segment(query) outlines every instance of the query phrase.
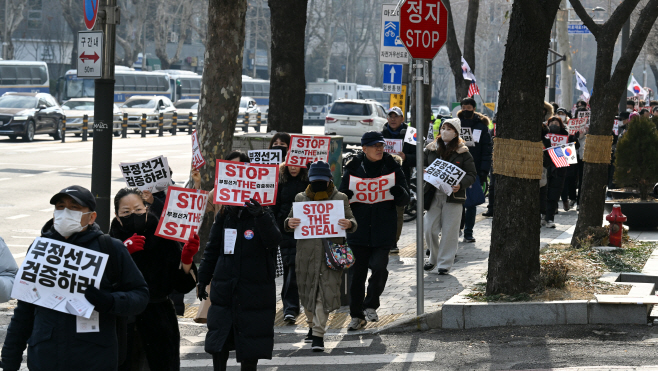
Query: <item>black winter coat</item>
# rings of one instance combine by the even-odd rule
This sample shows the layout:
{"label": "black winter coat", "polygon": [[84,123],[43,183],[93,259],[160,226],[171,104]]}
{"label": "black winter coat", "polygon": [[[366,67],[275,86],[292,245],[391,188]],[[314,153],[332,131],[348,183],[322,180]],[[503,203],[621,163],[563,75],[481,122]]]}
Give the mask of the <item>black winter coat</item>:
{"label": "black winter coat", "polygon": [[[260,217],[254,218],[244,207],[226,207],[216,216],[199,270],[199,282],[204,283],[211,282],[210,300],[211,304],[207,319],[208,331],[205,343],[205,350],[209,353],[219,353],[225,344],[231,349],[235,348],[237,361],[240,362],[244,359],[271,359],[274,345],[274,322],[276,310],[276,287],[275,283],[276,253],[281,237],[272,213],[269,209]],[[237,237],[233,254],[224,254],[224,236],[226,228],[237,229]],[[227,338],[232,328],[234,330],[232,339]]]}
{"label": "black winter coat", "polygon": [[276,205],[272,208],[278,227],[282,234],[282,239],[280,244],[282,259],[288,265],[295,263],[296,247],[296,241],[294,238],[294,232],[285,232],[285,228],[284,223],[291,209],[296,195],[301,192],[305,191],[309,183],[308,178],[303,176],[301,173],[296,177],[292,177],[287,173],[280,176],[278,187]]}
{"label": "black winter coat", "polygon": [[[196,267],[193,263],[190,274],[186,274],[181,266],[181,256],[182,248],[179,242],[163,238],[155,235],[158,224],[158,218],[150,212],[147,218],[147,226],[142,235],[146,238],[144,250],[133,253],[132,258],[149,286],[150,302],[162,302],[175,290],[181,293],[188,293],[196,287],[195,279],[197,272]],[[109,235],[123,241],[133,236],[133,232],[125,231],[116,218],[112,222]]]}
{"label": "black winter coat", "polygon": [[474,147],[469,147],[469,152],[473,157],[478,175],[484,173],[488,174],[491,168],[493,149],[493,144],[491,136],[489,133],[488,120],[483,116],[476,112],[474,112],[472,119],[466,119],[460,110],[457,115],[461,122],[462,128],[470,128],[473,130],[481,130],[480,140],[476,143]]}
{"label": "black winter coat", "polygon": [[[27,366],[32,371],[65,371],[78,370],[115,371],[118,367],[118,345],[117,341],[116,316],[130,316],[140,314],[148,304],[148,290],[147,285],[124,245],[119,240],[111,239],[111,246],[114,262],[110,260],[101,279],[100,290],[113,293],[114,304],[109,313],[102,313],[99,317],[99,332],[76,333],[76,316],[19,301],[10,322],[2,351],[2,364],[4,370],[19,370],[25,348],[29,344]],[[52,228],[52,219],[43,227],[41,236],[97,251],[103,251],[97,238],[103,234],[98,225],[94,224],[85,231],[77,233],[66,239]],[[119,282],[111,282],[109,277],[118,277]],[[111,272],[113,266],[119,273]]]}
{"label": "black winter coat", "polygon": [[[409,143],[404,142],[403,145],[402,151],[405,155],[405,159],[403,160],[402,169],[405,175],[407,182],[411,176],[411,169],[416,166],[416,146]],[[408,128],[408,124],[402,122],[400,132],[396,135],[389,131],[389,124],[385,123],[382,133],[383,137],[387,139],[400,139],[404,140]]]}
{"label": "black winter coat", "polygon": [[[562,192],[569,167],[565,167],[557,168],[552,161],[547,151],[543,151],[543,165],[547,170],[547,200],[559,200]],[[549,132],[547,125],[542,125],[542,141],[545,148],[550,148],[551,144],[550,139],[546,138],[546,136]],[[561,128],[558,134],[561,135],[569,135],[566,130]],[[573,136],[569,136],[568,142],[572,142],[574,140]]]}
{"label": "black winter coat", "polygon": [[[393,248],[396,243],[397,219],[397,211],[396,206],[404,206],[408,204],[410,198],[406,180],[399,162],[401,160],[398,156],[384,153],[383,159],[375,163],[368,161],[364,153],[360,153],[347,163],[345,167],[339,191],[344,193],[349,190],[350,175],[362,178],[375,178],[395,172],[395,185],[401,186],[404,190],[403,194],[397,197],[392,201],[387,201],[371,204],[356,202],[349,204],[359,227],[355,233],[347,233],[347,243],[351,245]],[[376,164],[380,166],[380,170],[374,173],[365,170]]]}

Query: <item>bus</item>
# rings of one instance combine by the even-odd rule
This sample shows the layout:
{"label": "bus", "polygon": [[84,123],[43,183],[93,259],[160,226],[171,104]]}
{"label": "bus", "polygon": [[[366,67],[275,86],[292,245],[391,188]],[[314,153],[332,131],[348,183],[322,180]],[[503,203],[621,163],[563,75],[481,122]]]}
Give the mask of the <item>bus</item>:
{"label": "bus", "polygon": [[388,110],[390,107],[390,93],[385,93],[382,88],[378,88],[366,85],[357,85],[357,94],[359,99],[372,99],[378,102]]}
{"label": "bus", "polygon": [[0,96],[7,92],[50,93],[48,66],[45,62],[30,61],[0,60]]}
{"label": "bus", "polygon": [[[172,87],[171,87],[168,74],[160,72],[136,71],[134,69],[122,66],[115,66],[115,75],[114,102],[121,103],[125,101],[133,95],[151,95],[164,96],[172,100]],[[69,70],[65,75],[58,80],[56,97],[60,103],[68,100],[72,98],[77,98],[94,97],[95,89],[95,80],[78,78],[76,70]]]}
{"label": "bus", "polygon": [[250,97],[254,99],[259,106],[262,116],[262,121],[266,123],[269,110],[269,104],[270,82],[269,80],[255,79],[245,75],[242,75],[242,97]]}
{"label": "bus", "polygon": [[169,77],[169,82],[172,93],[171,101],[175,102],[182,99],[200,99],[201,93],[202,76],[191,71],[181,70],[163,70],[158,72],[166,73]]}

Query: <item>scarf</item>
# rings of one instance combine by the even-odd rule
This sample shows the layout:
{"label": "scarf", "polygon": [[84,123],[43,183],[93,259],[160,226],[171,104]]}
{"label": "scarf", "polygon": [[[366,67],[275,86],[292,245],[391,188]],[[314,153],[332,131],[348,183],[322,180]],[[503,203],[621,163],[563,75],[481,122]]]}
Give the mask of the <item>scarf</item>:
{"label": "scarf", "polygon": [[400,125],[397,131],[393,131],[390,127],[391,126],[387,125],[387,129],[391,134],[396,136],[400,134],[401,130],[403,129],[403,125]]}
{"label": "scarf", "polygon": [[333,193],[335,187],[333,182],[330,182],[328,186],[326,191],[318,192],[317,193],[313,192],[310,184],[306,187],[305,193],[308,197],[314,201],[318,201],[325,200],[329,199],[329,195]]}

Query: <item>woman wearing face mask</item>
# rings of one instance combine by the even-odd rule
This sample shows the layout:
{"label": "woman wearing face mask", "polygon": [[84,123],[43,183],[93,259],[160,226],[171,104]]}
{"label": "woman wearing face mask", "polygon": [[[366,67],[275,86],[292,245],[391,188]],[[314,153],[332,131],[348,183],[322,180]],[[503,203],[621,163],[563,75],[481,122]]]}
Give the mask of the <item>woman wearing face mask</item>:
{"label": "woman wearing face mask", "polygon": [[[561,196],[568,167],[557,168],[551,159],[547,151],[543,152],[543,163],[547,176],[547,181],[546,185],[540,188],[540,209],[542,216],[541,225],[550,228],[555,228],[554,219],[558,206],[558,202]],[[546,137],[547,133],[568,136],[568,132],[560,118],[556,116],[552,116],[548,120],[546,124],[542,126],[542,140],[545,148],[551,148],[551,139]]]}
{"label": "woman wearing face mask", "polygon": [[[569,211],[573,205],[575,205],[577,198],[578,168],[578,164],[570,164],[567,171],[561,197],[563,204],[564,211]],[[570,114],[563,108],[558,108],[556,112],[556,116],[559,117],[562,122],[564,127],[567,128],[567,125]],[[569,135],[568,139],[568,143],[575,142],[577,153],[580,146],[578,138],[580,133],[576,133],[576,135]]]}
{"label": "woman wearing face mask", "polygon": [[269,149],[280,149],[282,152],[282,162],[285,161],[286,156],[290,145],[291,138],[289,134],[284,132],[280,132],[275,134],[270,141],[269,145]]}
{"label": "woman wearing face mask", "polygon": [[180,335],[174,307],[168,296],[174,290],[183,293],[189,293],[195,286],[196,269],[192,260],[199,247],[199,239],[197,235],[192,236],[182,249],[178,242],[155,236],[159,218],[148,211],[141,191],[135,188],[122,188],[115,197],[114,202],[116,216],[111,225],[110,235],[123,241],[125,245],[148,284],[150,297],[149,303],[145,311],[135,317],[134,322],[128,324],[128,355],[120,370],[131,370],[134,362],[139,362],[140,354],[130,354],[135,348],[135,334],[141,340],[141,344],[151,370],[180,370],[179,350],[180,346]]}
{"label": "woman wearing face mask", "polygon": [[[311,342],[313,352],[320,352],[324,350],[324,337],[329,313],[341,307],[340,296],[340,289],[342,272],[329,269],[326,262],[324,243],[320,237],[313,239],[302,239],[297,241],[296,272],[299,279],[299,290],[310,330],[304,342]],[[295,196],[294,202],[300,202],[334,200],[342,200],[344,207],[345,219],[338,219],[338,225],[348,233],[354,233],[357,228],[357,223],[351,210],[347,196],[335,188],[332,179],[332,175],[329,164],[323,161],[319,161],[311,165],[309,172],[309,178],[311,182],[305,190]],[[294,216],[291,209],[284,224],[287,232],[294,234],[294,229],[300,225],[301,220]],[[345,238],[331,238],[330,241],[337,244],[345,244]]]}
{"label": "woman wearing face mask", "polygon": [[293,232],[285,232],[284,223],[292,208],[292,204],[298,194],[306,189],[309,183],[308,176],[308,170],[304,168],[289,166],[281,163],[279,173],[279,179],[276,204],[272,209],[276,219],[278,227],[282,233],[282,239],[280,246],[282,261],[284,270],[281,294],[283,305],[284,320],[293,324],[300,312],[300,306],[297,282],[295,271],[296,241]]}
{"label": "woman wearing face mask", "polygon": [[[424,217],[424,233],[430,252],[429,260],[424,265],[424,271],[431,271],[438,266],[438,274],[446,274],[452,266],[458,246],[459,232],[463,206],[466,199],[466,188],[470,187],[475,181],[477,173],[474,159],[465,143],[459,136],[461,129],[461,123],[459,119],[450,119],[445,121],[441,127],[440,134],[433,142],[427,145],[424,151],[425,155],[425,165],[428,166],[437,159],[449,162],[457,166],[466,172],[459,184],[453,186],[450,195],[425,181],[424,186],[424,207],[427,212]],[[439,242],[439,232],[442,236]]]}

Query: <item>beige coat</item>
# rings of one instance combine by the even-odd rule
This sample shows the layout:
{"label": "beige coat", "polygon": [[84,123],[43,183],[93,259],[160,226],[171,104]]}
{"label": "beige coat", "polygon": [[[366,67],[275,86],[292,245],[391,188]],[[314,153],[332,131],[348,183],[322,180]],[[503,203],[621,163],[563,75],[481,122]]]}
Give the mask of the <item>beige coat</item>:
{"label": "beige coat", "polygon": [[[336,271],[329,269],[326,263],[325,252],[321,239],[305,239],[297,240],[296,265],[295,265],[299,296],[302,304],[306,310],[315,311],[316,298],[319,290],[322,299],[324,312],[328,313],[340,307],[340,291],[342,271]],[[352,233],[357,230],[357,223],[352,213],[347,196],[335,189],[328,200],[343,200],[344,206],[345,218],[351,221],[353,226],[345,232]],[[302,191],[295,198],[295,202],[304,202],[313,201]],[[294,231],[288,227],[288,220],[293,217],[292,209],[284,223],[287,232]],[[344,238],[331,238],[330,241],[339,244],[344,244]]]}

